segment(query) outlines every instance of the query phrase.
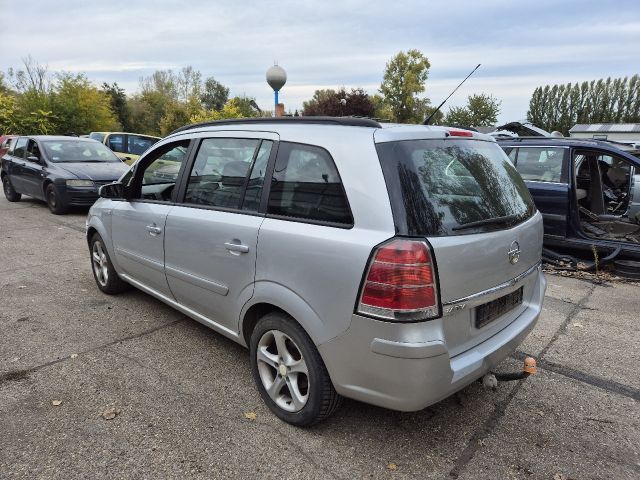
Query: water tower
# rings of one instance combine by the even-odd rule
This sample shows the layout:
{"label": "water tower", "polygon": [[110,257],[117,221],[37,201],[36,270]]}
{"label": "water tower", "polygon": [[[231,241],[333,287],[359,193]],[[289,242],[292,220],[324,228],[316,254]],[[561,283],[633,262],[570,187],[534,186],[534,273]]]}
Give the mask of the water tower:
{"label": "water tower", "polygon": [[279,104],[278,96],[280,89],[285,85],[287,77],[286,75],[286,71],[276,63],[266,71],[266,78],[267,82],[274,91],[275,97],[275,105],[277,108],[278,102]]}

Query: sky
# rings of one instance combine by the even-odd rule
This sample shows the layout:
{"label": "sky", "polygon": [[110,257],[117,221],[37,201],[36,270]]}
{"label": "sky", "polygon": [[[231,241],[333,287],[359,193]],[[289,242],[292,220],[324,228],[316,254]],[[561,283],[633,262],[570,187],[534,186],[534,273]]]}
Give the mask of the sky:
{"label": "sky", "polygon": [[286,70],[288,79],[279,97],[289,111],[299,109],[317,88],[361,87],[372,94],[377,92],[387,63],[400,50],[419,49],[432,63],[424,94],[437,106],[479,62],[482,66],[444,107],[465,105],[467,96],[476,93],[492,94],[502,102],[499,122],[525,119],[532,90],[541,85],[640,74],[640,0],[523,1],[495,0],[473,1],[393,1],[327,0],[315,2],[295,1],[221,1],[115,0],[96,2],[72,0],[28,1],[0,0],[3,22],[0,31],[0,71],[20,67],[27,54],[53,71],[83,72],[96,84],[116,82],[130,95],[138,91],[140,78],[160,69],[179,69],[188,65],[230,87],[231,95],[254,96],[262,109],[272,109],[273,93],[265,80],[265,72],[275,61]]}

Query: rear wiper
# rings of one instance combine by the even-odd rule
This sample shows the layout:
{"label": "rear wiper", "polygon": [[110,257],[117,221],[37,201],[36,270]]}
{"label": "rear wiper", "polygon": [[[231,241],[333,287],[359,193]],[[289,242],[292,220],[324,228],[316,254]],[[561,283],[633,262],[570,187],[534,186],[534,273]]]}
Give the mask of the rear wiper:
{"label": "rear wiper", "polygon": [[462,230],[472,228],[488,225],[497,225],[510,223],[518,219],[520,215],[510,215],[504,216],[491,218],[462,224],[451,228],[452,231]]}

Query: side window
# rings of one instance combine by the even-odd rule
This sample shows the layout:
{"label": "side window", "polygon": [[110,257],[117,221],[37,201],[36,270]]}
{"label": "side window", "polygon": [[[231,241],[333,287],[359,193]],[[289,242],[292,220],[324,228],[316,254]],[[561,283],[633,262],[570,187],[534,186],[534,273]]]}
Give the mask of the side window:
{"label": "side window", "polygon": [[12,153],[13,156],[20,158],[24,158],[25,156],[28,139],[23,137],[22,137],[17,140],[17,141]]}
{"label": "side window", "polygon": [[261,196],[263,188],[266,169],[273,145],[273,141],[264,140],[261,145],[253,165],[245,193],[242,209],[250,211],[258,211],[260,204]]}
{"label": "side window", "polygon": [[[131,198],[164,201],[169,201],[177,180],[181,165],[186,159],[189,140],[164,145],[144,158],[139,164],[129,185],[131,189]],[[127,184],[127,176],[124,176],[123,183]]]}
{"label": "side window", "polygon": [[41,155],[40,150],[37,144],[34,140],[29,140],[27,148],[27,152],[26,157],[35,157],[39,159],[41,159]]}
{"label": "side window", "polygon": [[131,154],[137,155],[141,155],[153,145],[157,140],[152,138],[144,137],[136,135],[128,135],[127,140],[128,145],[127,152]]}
{"label": "side window", "polygon": [[109,136],[107,143],[108,147],[115,152],[122,153],[126,153],[126,150],[124,148],[124,135],[120,134],[114,134]]}
{"label": "side window", "polygon": [[190,174],[185,195],[185,203],[236,209],[240,207],[240,203],[244,189],[247,175],[257,147],[260,141],[256,139],[211,138],[202,140]]}
{"label": "side window", "polygon": [[332,158],[326,150],[318,147],[300,144],[281,142],[279,148],[270,191],[268,207],[268,213],[275,215],[351,225],[353,220],[339,175]]}
{"label": "side window", "polygon": [[547,182],[563,182],[563,170],[565,149],[557,148],[535,147],[518,148],[516,168],[524,180]]}

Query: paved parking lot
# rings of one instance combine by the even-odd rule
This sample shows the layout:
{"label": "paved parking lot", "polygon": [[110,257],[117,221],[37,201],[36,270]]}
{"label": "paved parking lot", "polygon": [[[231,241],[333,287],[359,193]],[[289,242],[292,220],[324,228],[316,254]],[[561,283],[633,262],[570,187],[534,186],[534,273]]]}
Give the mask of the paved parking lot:
{"label": "paved parking lot", "polygon": [[[281,422],[269,412],[253,386],[246,350],[141,292],[133,291],[113,298],[102,294],[94,286],[84,234],[85,210],[61,217],[51,215],[43,204],[27,199],[12,205],[2,197],[0,207],[0,478],[394,478],[529,479],[640,478],[640,375],[636,357],[640,340],[640,286],[627,284],[603,285],[551,275],[542,320],[514,357],[530,354],[539,358],[539,375],[524,381],[501,383],[494,393],[475,384],[443,402],[416,413],[398,413],[350,401],[330,420],[306,431]],[[520,361],[511,357],[501,367],[508,370],[519,368]],[[119,414],[108,421],[101,414],[114,407]]]}

